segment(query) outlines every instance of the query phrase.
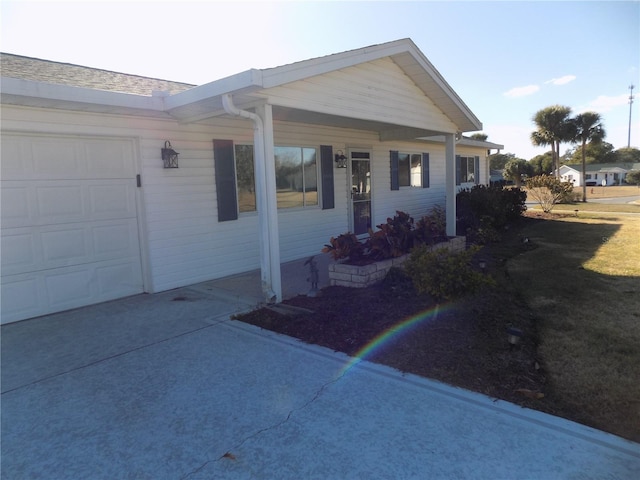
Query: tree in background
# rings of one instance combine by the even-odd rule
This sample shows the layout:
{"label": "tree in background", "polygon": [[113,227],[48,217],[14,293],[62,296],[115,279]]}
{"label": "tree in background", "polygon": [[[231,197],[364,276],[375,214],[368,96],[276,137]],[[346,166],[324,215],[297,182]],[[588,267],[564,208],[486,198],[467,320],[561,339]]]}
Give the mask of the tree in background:
{"label": "tree in background", "polygon": [[533,169],[530,163],[523,159],[513,158],[506,163],[503,173],[503,175],[506,179],[514,181],[516,187],[519,188],[522,186],[523,178],[529,176],[533,173]]}
{"label": "tree in background", "polygon": [[632,185],[637,185],[640,189],[640,170],[632,170],[627,173],[625,180],[628,183]]}
{"label": "tree in background", "polygon": [[632,147],[629,148],[625,147],[626,148],[621,148],[615,151],[615,161],[625,163],[640,163],[640,149]]}
{"label": "tree in background", "polygon": [[571,141],[574,137],[574,125],[570,120],[570,116],[572,111],[570,107],[558,105],[554,105],[540,110],[534,115],[533,120],[537,127],[537,130],[531,133],[531,140],[534,146],[551,146],[553,154],[553,163],[557,178],[559,178],[559,172],[560,144]]}
{"label": "tree in background", "polygon": [[490,170],[503,170],[508,161],[515,158],[515,154],[509,153],[504,154],[500,153],[488,155]]}
{"label": "tree in background", "polygon": [[586,203],[586,147],[587,143],[601,143],[606,134],[603,123],[600,115],[595,112],[583,112],[571,120],[574,125],[574,141],[581,142],[582,154],[582,194],[583,192],[582,201]]}
{"label": "tree in background", "polygon": [[[603,141],[596,143],[588,143],[584,149],[586,153],[586,164],[612,163],[619,162],[617,152],[619,151],[614,151],[614,146],[608,142]],[[565,152],[567,153],[561,158],[565,164],[581,164],[583,148],[579,145]]]}
{"label": "tree in background", "polygon": [[485,141],[488,139],[488,135],[483,133],[475,133],[471,135],[470,138],[474,140]]}
{"label": "tree in background", "polygon": [[536,156],[529,161],[532,169],[532,175],[536,176],[546,174],[551,174],[553,171],[553,154],[549,151],[544,154]]}

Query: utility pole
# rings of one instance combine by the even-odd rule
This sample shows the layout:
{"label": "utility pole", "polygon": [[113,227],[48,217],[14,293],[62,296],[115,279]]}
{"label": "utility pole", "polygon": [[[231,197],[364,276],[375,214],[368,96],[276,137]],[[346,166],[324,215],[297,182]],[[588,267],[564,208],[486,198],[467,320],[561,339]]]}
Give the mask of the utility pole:
{"label": "utility pole", "polygon": [[634,98],[633,93],[634,86],[632,83],[629,87],[630,92],[629,99],[630,110],[629,111],[629,117],[628,138],[628,144],[627,148],[630,148],[631,128],[632,107],[633,102]]}

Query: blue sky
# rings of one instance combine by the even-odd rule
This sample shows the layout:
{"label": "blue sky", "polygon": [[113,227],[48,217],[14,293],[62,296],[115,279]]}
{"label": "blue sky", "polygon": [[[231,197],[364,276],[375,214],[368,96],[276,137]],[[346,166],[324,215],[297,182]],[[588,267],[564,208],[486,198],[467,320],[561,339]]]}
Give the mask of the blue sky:
{"label": "blue sky", "polygon": [[304,1],[262,2],[180,1],[99,2],[87,0],[72,2],[1,1],[1,51],[190,83],[201,84],[252,68],[266,68],[403,38],[411,38],[482,122],[490,141],[505,145],[505,151],[527,159],[545,151],[530,144],[529,135],[534,128],[531,118],[537,110],[556,103],[571,107],[575,113],[590,110],[601,113],[607,132],[606,140],[618,148],[627,146],[629,114],[629,84],[635,84],[630,145],[640,147],[640,1],[589,1],[464,1],[375,1]]}

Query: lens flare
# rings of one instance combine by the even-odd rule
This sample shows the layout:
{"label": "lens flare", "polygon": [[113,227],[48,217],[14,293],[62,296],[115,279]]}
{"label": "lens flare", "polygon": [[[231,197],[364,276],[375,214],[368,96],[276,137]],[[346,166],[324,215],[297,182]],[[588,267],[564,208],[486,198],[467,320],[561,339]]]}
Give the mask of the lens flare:
{"label": "lens flare", "polygon": [[437,318],[438,314],[450,308],[450,306],[437,305],[432,309],[424,311],[407,319],[401,321],[393,325],[378,335],[354,354],[347,364],[340,370],[338,377],[345,375],[352,367],[361,361],[365,360],[381,349],[390,342],[408,332],[417,325]]}

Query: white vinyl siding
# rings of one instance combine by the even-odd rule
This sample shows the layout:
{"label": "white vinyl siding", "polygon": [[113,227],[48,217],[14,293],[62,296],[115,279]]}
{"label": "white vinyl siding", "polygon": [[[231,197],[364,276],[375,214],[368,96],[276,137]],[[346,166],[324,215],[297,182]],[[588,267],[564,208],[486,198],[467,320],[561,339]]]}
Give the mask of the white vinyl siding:
{"label": "white vinyl siding", "polygon": [[334,115],[355,116],[373,121],[389,123],[439,131],[455,131],[456,127],[391,59],[381,59],[376,61],[350,67],[265,90],[261,93],[275,104],[293,108],[310,110]]}

